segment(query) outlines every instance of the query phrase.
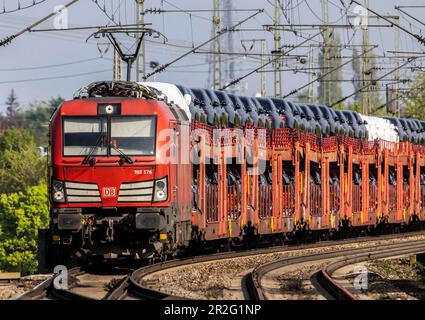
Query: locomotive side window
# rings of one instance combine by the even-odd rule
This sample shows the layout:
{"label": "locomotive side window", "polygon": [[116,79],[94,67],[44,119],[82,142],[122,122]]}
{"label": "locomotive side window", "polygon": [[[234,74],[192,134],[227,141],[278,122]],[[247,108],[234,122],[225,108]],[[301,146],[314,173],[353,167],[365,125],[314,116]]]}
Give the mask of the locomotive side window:
{"label": "locomotive side window", "polygon": [[[155,154],[155,143],[156,117],[130,117],[111,117],[111,144],[126,154],[131,155],[145,155],[147,156]],[[118,151],[113,148],[111,150],[111,155],[119,155]]]}
{"label": "locomotive side window", "polygon": [[92,155],[106,155],[107,153],[106,141],[99,141],[105,135],[107,126],[106,119],[91,117],[83,118],[85,117],[66,117],[63,122],[64,140],[64,156],[78,156],[87,155],[92,147],[97,146]]}

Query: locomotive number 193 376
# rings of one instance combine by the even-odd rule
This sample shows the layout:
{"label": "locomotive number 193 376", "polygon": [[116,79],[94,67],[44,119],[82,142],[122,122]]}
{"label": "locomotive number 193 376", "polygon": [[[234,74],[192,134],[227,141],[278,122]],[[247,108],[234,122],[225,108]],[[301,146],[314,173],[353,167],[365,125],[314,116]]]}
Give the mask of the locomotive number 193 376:
{"label": "locomotive number 193 376", "polygon": [[136,169],[135,171],[134,169],[134,174],[137,175],[151,175],[153,174],[153,170],[151,169]]}

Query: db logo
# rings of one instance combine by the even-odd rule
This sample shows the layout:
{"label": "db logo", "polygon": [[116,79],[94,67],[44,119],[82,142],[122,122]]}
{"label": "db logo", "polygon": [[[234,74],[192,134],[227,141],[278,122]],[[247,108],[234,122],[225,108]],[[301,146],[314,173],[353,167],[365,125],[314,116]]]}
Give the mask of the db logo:
{"label": "db logo", "polygon": [[106,187],[102,188],[102,195],[105,199],[106,198],[116,197],[116,188],[114,187]]}

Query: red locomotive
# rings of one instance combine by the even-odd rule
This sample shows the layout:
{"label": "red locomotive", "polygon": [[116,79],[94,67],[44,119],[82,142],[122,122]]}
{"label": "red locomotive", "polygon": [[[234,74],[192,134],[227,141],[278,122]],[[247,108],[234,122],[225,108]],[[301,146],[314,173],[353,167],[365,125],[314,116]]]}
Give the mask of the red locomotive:
{"label": "red locomotive", "polygon": [[[182,110],[163,101],[153,99],[158,94],[143,87],[138,99],[131,93],[111,94],[106,97],[98,97],[92,92],[89,98],[64,102],[56,111],[51,120],[51,161],[50,165],[51,189],[51,226],[46,245],[46,254],[50,266],[79,251],[83,254],[96,247],[96,254],[111,258],[126,255],[142,257],[155,252],[174,250],[176,246],[188,244],[191,234],[192,192],[192,172],[189,164],[182,164],[178,159],[181,150],[164,147],[171,142],[160,136],[161,132],[172,130],[171,144],[180,145],[182,139],[187,139],[190,123]],[[158,159],[169,156],[168,164]],[[99,85],[87,90],[99,89]],[[161,154],[162,149],[166,150],[167,154]],[[154,250],[146,244],[153,245]]]}
{"label": "red locomotive", "polygon": [[55,112],[51,121],[50,151],[51,225],[41,251],[49,267],[75,257],[99,256],[107,259],[129,256],[140,259],[172,255],[191,244],[219,243],[227,247],[234,240],[273,236],[281,240],[292,234],[328,236],[330,232],[354,227],[361,232],[382,226],[401,227],[410,224],[420,224],[424,221],[425,163],[422,135],[425,130],[425,124],[415,120],[368,118],[368,122],[400,124],[396,141],[387,141],[376,137],[370,138],[374,129],[355,112],[335,111],[324,106],[300,105],[276,99],[240,97],[217,91],[187,88],[165,84],[140,84],[129,82],[98,82],[81,89],[75,100],[64,102]]}

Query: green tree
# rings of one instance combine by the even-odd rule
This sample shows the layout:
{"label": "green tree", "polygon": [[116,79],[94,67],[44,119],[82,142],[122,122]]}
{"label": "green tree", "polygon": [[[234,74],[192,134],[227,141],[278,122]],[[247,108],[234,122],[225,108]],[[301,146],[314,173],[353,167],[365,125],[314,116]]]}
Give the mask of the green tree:
{"label": "green tree", "polygon": [[20,124],[20,116],[19,111],[20,107],[17,96],[16,95],[14,89],[12,89],[6,100],[5,104],[6,106],[6,127],[15,126],[19,126]]}
{"label": "green tree", "polygon": [[47,228],[49,223],[49,206],[47,192],[47,187],[44,183],[42,185],[29,187],[25,192],[22,192],[0,195],[0,270],[5,271],[16,271],[26,275],[35,272],[37,268],[37,244],[38,230]]}
{"label": "green tree", "polygon": [[38,102],[31,104],[29,109],[21,113],[22,123],[22,127],[23,127],[31,131],[35,138],[37,145],[48,145],[48,134],[49,122],[52,115],[55,109],[65,100],[59,96],[60,97],[55,98],[51,98],[48,102]]}
{"label": "green tree", "polygon": [[26,190],[30,186],[37,185],[46,178],[46,161],[40,157],[36,150],[36,144],[33,135],[27,130],[15,128],[8,128],[0,137],[0,193],[12,193]]}
{"label": "green tree", "polygon": [[349,110],[355,111],[361,113],[363,112],[362,105],[360,102],[356,102],[349,104],[347,107],[348,111]]}
{"label": "green tree", "polygon": [[49,101],[50,107],[50,112],[53,113],[53,111],[57,108],[65,101],[62,97],[59,96],[55,98],[53,97],[51,97]]}
{"label": "green tree", "polygon": [[12,117],[16,116],[19,110],[19,103],[16,95],[13,88],[11,91],[6,101],[6,114],[8,117]]}
{"label": "green tree", "polygon": [[405,102],[408,115],[410,117],[418,119],[425,120],[425,72],[419,72],[411,85],[409,94],[405,97],[404,102]]}

